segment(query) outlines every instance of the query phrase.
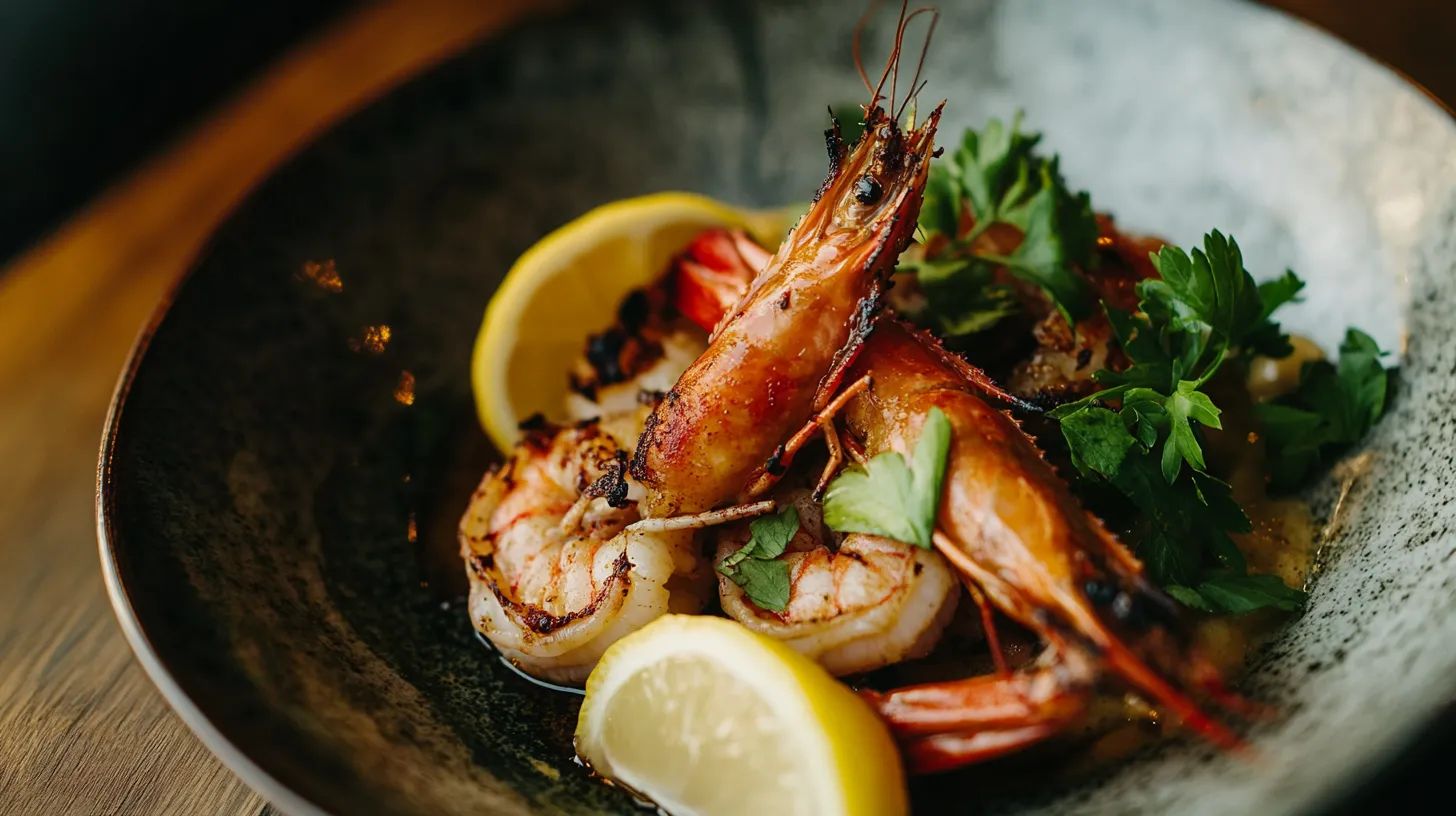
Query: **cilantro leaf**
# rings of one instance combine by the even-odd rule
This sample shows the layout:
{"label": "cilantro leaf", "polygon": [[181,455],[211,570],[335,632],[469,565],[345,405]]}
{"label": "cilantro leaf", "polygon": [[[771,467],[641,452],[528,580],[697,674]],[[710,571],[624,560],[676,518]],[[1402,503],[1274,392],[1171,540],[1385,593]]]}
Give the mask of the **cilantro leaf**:
{"label": "cilantro leaf", "polygon": [[1301,372],[1300,385],[1293,394],[1272,403],[1255,406],[1255,414],[1260,423],[1266,445],[1266,457],[1272,488],[1277,491],[1291,491],[1305,482],[1322,460],[1358,442],[1381,417],[1385,409],[1389,385],[1389,374],[1380,361],[1385,354],[1370,336],[1356,329],[1349,329],[1341,346],[1337,365],[1324,360],[1306,363]]}
{"label": "cilantro leaf", "polygon": [[788,564],[779,560],[768,560],[751,558],[741,563],[732,578],[743,589],[749,600],[762,609],[775,612],[782,612],[787,608],[791,584]]}
{"label": "cilantro leaf", "polygon": [[750,521],[750,539],[745,545],[723,559],[717,567],[718,571],[742,587],[752,602],[763,609],[780,612],[786,608],[789,588],[789,566],[778,559],[800,529],[800,520],[795,506],[788,506],[776,514],[761,516]]}
{"label": "cilantro leaf", "polygon": [[930,548],[945,470],[951,431],[949,420],[938,408],[933,408],[924,420],[909,465],[898,452],[888,451],[877,455],[862,468],[850,468],[838,475],[830,485],[823,501],[825,524],[831,529],[842,532],[858,532],[880,535],[925,548]]}

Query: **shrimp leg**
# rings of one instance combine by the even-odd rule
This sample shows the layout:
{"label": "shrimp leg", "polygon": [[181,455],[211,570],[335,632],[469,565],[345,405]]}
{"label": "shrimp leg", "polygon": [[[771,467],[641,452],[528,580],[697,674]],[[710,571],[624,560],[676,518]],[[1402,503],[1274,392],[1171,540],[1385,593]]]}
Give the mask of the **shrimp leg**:
{"label": "shrimp leg", "polygon": [[837,472],[842,462],[842,450],[838,446],[838,436],[832,425],[833,418],[849,401],[872,385],[872,378],[868,375],[859,378],[848,386],[775,452],[761,468],[751,482],[746,494],[750,497],[756,497],[770,490],[791,464],[796,453],[811,440],[816,432],[823,431],[830,441],[831,457],[824,469],[816,493],[822,492],[822,488]]}

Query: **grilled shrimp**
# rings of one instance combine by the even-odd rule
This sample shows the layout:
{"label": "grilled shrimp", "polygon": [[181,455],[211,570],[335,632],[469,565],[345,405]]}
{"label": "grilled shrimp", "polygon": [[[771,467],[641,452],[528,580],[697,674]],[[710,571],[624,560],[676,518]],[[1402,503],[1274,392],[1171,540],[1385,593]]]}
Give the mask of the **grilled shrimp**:
{"label": "grilled shrimp", "polygon": [[[777,485],[772,494],[778,505],[796,507],[801,529],[779,559],[790,567],[789,601],[782,612],[767,611],[753,604],[738,585],[727,577],[719,577],[719,599],[725,613],[750,629],[782,641],[838,676],[863,672],[930,653],[956,608],[960,590],[953,574],[941,555],[878,536],[854,533],[841,538],[822,524],[822,509],[801,467]],[[717,229],[702,234],[689,246],[685,261],[674,266],[667,287],[679,311],[704,328],[712,328],[747,289],[757,270],[765,268],[772,256],[740,231]],[[715,530],[717,563],[747,544],[751,533],[747,523]]]}
{"label": "grilled shrimp", "polygon": [[774,454],[828,401],[873,325],[890,272],[915,230],[941,107],[937,107],[918,128],[904,129],[876,100],[867,107],[864,133],[851,148],[842,141],[837,123],[827,134],[831,169],[811,207],[713,333],[707,350],[690,366],[649,417],[631,464],[632,475],[646,487],[645,515],[659,517],[698,512],[743,497],[759,473],[776,470],[784,462]]}
{"label": "grilled shrimp", "polygon": [[[930,409],[940,409],[950,420],[953,432],[935,541],[972,593],[1000,671],[994,675],[868,695],[904,742],[910,768],[922,772],[942,770],[1011,752],[1063,732],[1083,717],[1097,688],[1107,679],[1119,680],[1153,699],[1193,729],[1226,748],[1239,745],[1238,739],[1190,700],[1190,691],[1202,691],[1236,711],[1250,709],[1224,690],[1212,665],[1196,654],[1174,603],[1143,578],[1141,564],[1080,506],[1021,427],[982,398],[1015,399],[929,336],[889,317],[880,320],[844,379],[857,385],[834,400],[862,458],[893,450],[907,456]],[[995,633],[993,609],[1033,631],[1047,647],[1035,664],[1013,673],[1005,665]],[[723,264],[716,274],[678,270],[678,287],[693,287],[697,301],[731,304],[732,264]],[[744,601],[736,587],[725,582],[721,591],[725,610],[745,624],[782,638],[795,636],[787,618],[774,627],[771,615]],[[797,502],[811,538],[826,535],[799,492]],[[736,540],[720,543],[719,559],[746,540],[741,531]],[[699,322],[713,319],[711,308],[700,308]],[[744,246],[739,252],[750,265],[753,251]],[[784,558],[812,559],[795,552]],[[792,602],[785,615],[797,614]]]}
{"label": "grilled shrimp", "polygon": [[[772,501],[710,511],[745,492],[745,486],[783,442],[830,396],[872,322],[883,285],[916,226],[939,108],[917,129],[907,130],[874,102],[867,108],[865,133],[851,150],[845,145],[836,126],[828,134],[831,170],[810,208],[730,316],[714,332],[706,349],[653,408],[631,460],[631,474],[645,489],[640,508],[649,519],[635,521],[639,500],[618,464],[625,461],[636,416],[630,410],[610,413],[599,424],[529,433],[508,464],[485,478],[462,522],[460,540],[472,587],[472,615],[479,631],[532,674],[559,680],[581,679],[613,640],[667,611],[695,611],[701,604],[700,585],[710,574],[699,550],[697,529],[770,509]],[[578,395],[601,407],[608,387],[622,384],[615,370],[629,344],[612,342],[573,381]],[[588,414],[593,405],[578,402],[574,410]]]}
{"label": "grilled shrimp", "polygon": [[[720,602],[725,613],[750,629],[774,638],[820,663],[834,675],[855,674],[926,655],[934,648],[956,608],[960,590],[954,575],[940,554],[869,534],[849,534],[833,546],[837,535],[822,524],[822,509],[810,485],[781,486],[774,493],[777,504],[796,506],[801,528],[780,558],[790,569],[790,598],[782,613],[763,610],[751,602],[737,584],[725,577],[719,577]],[[746,523],[723,528],[718,533],[717,558],[719,562],[747,543],[750,534]]]}
{"label": "grilled shrimp", "polygon": [[1192,701],[1189,693],[1198,689],[1233,706],[1239,701],[1223,693],[1212,666],[1195,654],[1176,605],[1143,577],[1142,564],[1083,509],[1016,423],[984,400],[969,366],[934,340],[894,320],[882,320],[850,376],[872,375],[875,385],[846,404],[843,419],[869,456],[892,449],[907,456],[930,409],[942,410],[953,429],[934,544],[968,582],[989,621],[991,606],[1037,634],[1048,650],[1031,670],[869,694],[905,745],[907,760],[916,771],[934,771],[1000,755],[1057,734],[1081,717],[1098,683],[1112,678],[1152,698],[1190,728],[1224,747],[1237,747],[1240,740]]}
{"label": "grilled shrimp", "polygon": [[698,612],[712,588],[703,558],[675,533],[635,530],[629,526],[639,519],[634,492],[625,478],[627,452],[593,421],[560,428],[542,424],[532,427],[504,465],[487,475],[473,497],[460,525],[461,552],[471,586],[469,609],[474,625],[508,658],[533,675],[556,682],[573,683],[584,679],[609,644],[666,612]]}

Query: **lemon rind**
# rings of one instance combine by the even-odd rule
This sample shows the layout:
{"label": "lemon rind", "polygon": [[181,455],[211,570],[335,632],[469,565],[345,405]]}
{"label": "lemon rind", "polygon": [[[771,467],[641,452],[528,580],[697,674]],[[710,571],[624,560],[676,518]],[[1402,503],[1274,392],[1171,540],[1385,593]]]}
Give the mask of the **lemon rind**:
{"label": "lemon rind", "polygon": [[[633,238],[649,235],[663,224],[697,218],[707,225],[741,226],[761,242],[776,242],[784,225],[784,211],[740,209],[706,196],[683,192],[665,192],[614,201],[592,209],[548,234],[522,254],[509,270],[487,307],[472,351],[471,370],[478,418],[493,443],[501,450],[508,450],[517,440],[518,433],[508,397],[510,350],[521,333],[519,323],[510,315],[521,312],[534,295],[553,276],[537,271],[567,266],[605,236]],[[481,399],[482,394],[499,396]]]}

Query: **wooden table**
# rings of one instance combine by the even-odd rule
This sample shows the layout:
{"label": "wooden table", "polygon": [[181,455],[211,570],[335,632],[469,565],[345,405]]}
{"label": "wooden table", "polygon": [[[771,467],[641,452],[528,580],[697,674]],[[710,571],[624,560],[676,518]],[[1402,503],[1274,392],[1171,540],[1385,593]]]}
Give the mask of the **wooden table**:
{"label": "wooden table", "polygon": [[[419,0],[374,6],[294,53],[190,136],[106,195],[0,275],[0,458],[8,478],[0,495],[0,815],[33,816],[56,814],[259,814],[276,812],[223,767],[180,723],[136,665],[115,623],[99,577],[93,518],[94,465],[101,425],[115,379],[133,338],[170,282],[184,269],[203,239],[247,189],[311,135],[398,81],[457,50],[529,5],[529,0],[489,3],[462,0]],[[1434,4],[1407,0],[1386,4],[1373,24],[1357,16],[1360,3],[1280,0],[1374,51],[1401,54],[1399,66],[1423,78],[1438,93],[1456,92],[1451,71],[1439,75],[1456,18],[1450,11],[1430,20]]]}
{"label": "wooden table", "polygon": [[7,475],[0,496],[0,815],[47,816],[54,814],[255,814],[276,812],[221,765],[173,714],[134,661],[113,617],[100,577],[93,508],[97,450],[102,423],[115,380],[133,339],[170,283],[181,273],[208,233],[255,182],[319,130],[418,70],[455,52],[516,13],[527,2],[485,3],[466,0],[418,0],[374,5],[296,52],[192,134],[93,205],[0,275],[0,459]]}

